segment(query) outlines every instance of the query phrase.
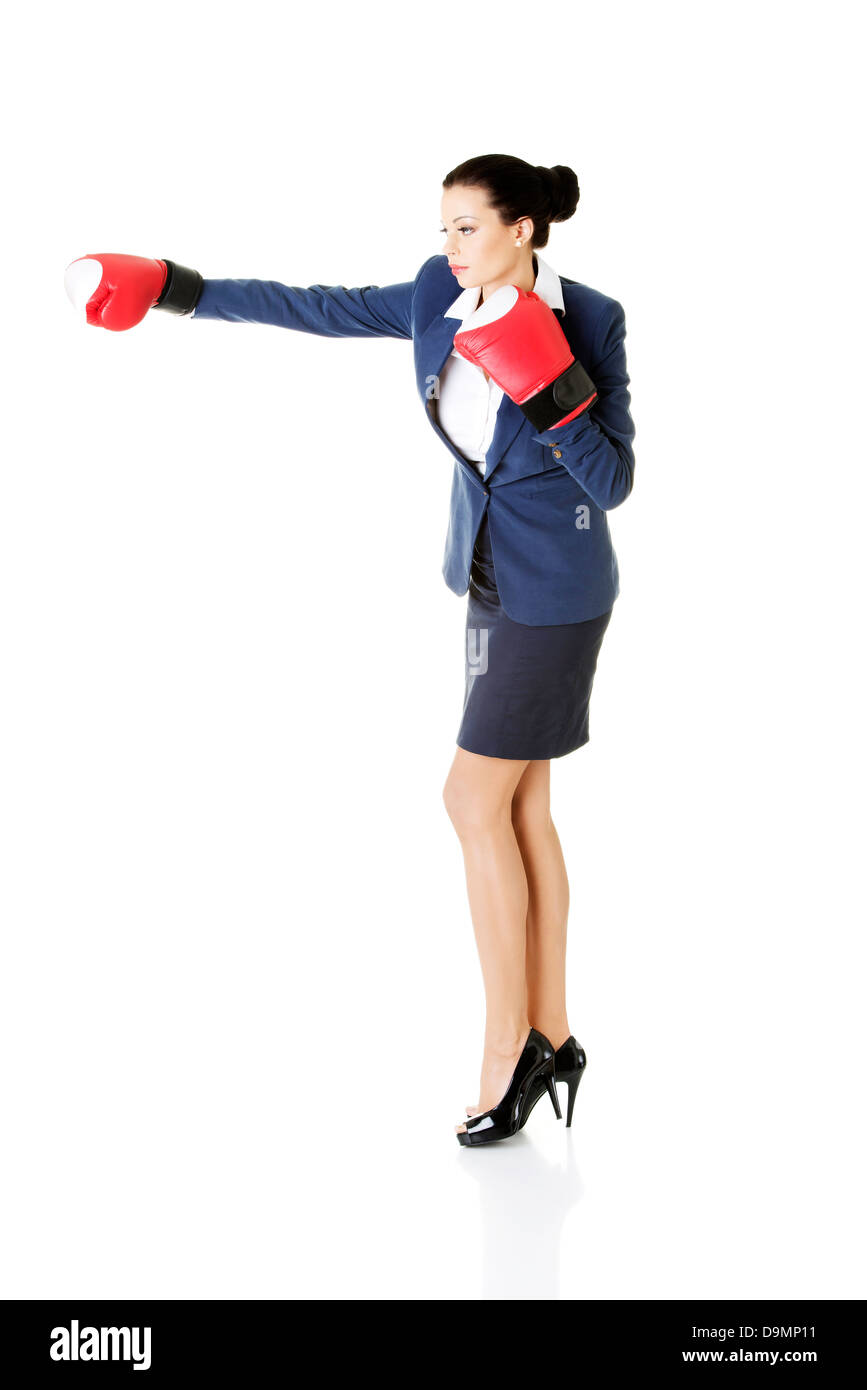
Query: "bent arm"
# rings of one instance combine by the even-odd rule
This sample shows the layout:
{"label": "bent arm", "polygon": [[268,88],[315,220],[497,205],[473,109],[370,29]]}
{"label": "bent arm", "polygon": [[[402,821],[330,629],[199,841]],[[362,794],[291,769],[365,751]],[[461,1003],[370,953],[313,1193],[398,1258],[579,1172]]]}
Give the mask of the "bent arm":
{"label": "bent arm", "polygon": [[634,475],[633,443],[635,428],[630,412],[629,378],[625,350],[625,315],[622,305],[615,301],[601,317],[593,364],[586,364],[597,392],[597,400],[578,417],[566,424],[535,435],[536,440],[561,452],[563,464],[597,506],[607,511],[621,504],[632,490]]}
{"label": "bent arm", "polygon": [[198,319],[219,319],[230,322],[263,323],[329,337],[391,337],[408,339],[412,337],[411,314],[413,281],[382,287],[371,285],[359,288],[319,285],[304,287],[287,286],[279,282],[253,279],[204,279],[202,290],[191,316]]}

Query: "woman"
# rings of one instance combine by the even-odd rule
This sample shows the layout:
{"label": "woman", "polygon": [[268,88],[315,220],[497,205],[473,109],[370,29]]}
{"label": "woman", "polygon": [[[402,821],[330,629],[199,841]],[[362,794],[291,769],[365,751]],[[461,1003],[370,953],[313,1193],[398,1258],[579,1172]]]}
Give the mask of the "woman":
{"label": "woman", "polygon": [[515,1135],[546,1090],[560,1119],[555,1081],[568,1084],[568,1126],[586,1056],[570,1031],[564,991],[569,885],[559,838],[550,813],[550,763],[588,742],[589,701],[599,651],[619,589],[618,570],[605,515],[631,492],[634,466],[623,309],[617,301],[556,273],[537,254],[548,242],[549,225],[572,216],[580,196],[571,168],[534,166],[509,155],[485,155],[463,162],[445,177],[441,204],[443,255],[429,257],[412,282],[383,287],[287,286],[269,280],[211,280],[169,261],[117,255],[80,258],[67,269],[67,290],[91,323],[117,330],[132,327],[152,306],[198,318],[273,324],[327,336],[395,336],[414,341],[418,389],[432,425],[456,461],[443,572],[448,586],[467,597],[465,696],[455,755],[442,795],[460,842],[486,997],[486,1027],[478,1100],[456,1131],[459,1143],[470,1147]]}

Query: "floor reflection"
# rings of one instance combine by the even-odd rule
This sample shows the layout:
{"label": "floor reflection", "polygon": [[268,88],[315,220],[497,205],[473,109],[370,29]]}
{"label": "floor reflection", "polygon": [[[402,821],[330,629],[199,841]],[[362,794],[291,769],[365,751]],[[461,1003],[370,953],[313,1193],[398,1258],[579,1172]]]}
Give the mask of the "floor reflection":
{"label": "floor reflection", "polygon": [[[580,1200],[584,1190],[575,1152],[577,1133],[563,1129],[552,1147],[541,1148],[524,1131],[508,1140],[476,1148],[461,1148],[458,1158],[462,1172],[479,1187],[481,1222],[482,1299],[559,1298],[561,1238],[566,1215]],[[462,1253],[469,1259],[472,1247],[469,1240]]]}

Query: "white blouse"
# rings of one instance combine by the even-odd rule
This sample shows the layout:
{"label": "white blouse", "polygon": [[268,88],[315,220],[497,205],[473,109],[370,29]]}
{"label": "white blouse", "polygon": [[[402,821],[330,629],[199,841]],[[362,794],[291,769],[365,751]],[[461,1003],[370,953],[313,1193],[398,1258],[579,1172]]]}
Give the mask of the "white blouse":
{"label": "white blouse", "polygon": [[[437,421],[455,447],[484,476],[486,468],[486,455],[493,437],[498,411],[504,392],[494,382],[486,377],[482,368],[468,361],[454,349],[440,373],[437,403]],[[565,313],[561,282],[556,272],[536,253],[537,274],[533,289],[553,310]],[[443,316],[464,320],[478,307],[482,287],[469,287],[460,294]]]}

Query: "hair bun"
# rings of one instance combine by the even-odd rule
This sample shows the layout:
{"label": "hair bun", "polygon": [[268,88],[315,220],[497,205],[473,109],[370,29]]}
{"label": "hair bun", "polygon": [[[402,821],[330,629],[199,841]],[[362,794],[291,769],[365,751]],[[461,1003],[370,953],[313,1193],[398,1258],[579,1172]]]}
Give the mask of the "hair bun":
{"label": "hair bun", "polygon": [[575,213],[580,195],[580,191],[577,176],[569,166],[556,165],[551,167],[534,166],[548,189],[551,203],[550,221],[555,222],[565,221]]}

